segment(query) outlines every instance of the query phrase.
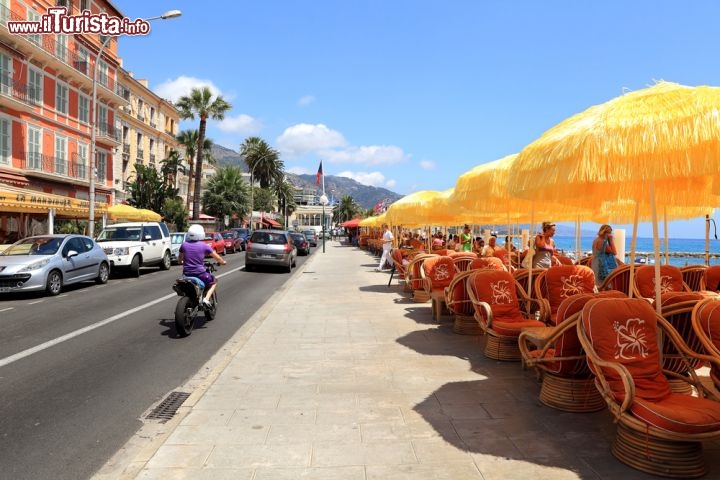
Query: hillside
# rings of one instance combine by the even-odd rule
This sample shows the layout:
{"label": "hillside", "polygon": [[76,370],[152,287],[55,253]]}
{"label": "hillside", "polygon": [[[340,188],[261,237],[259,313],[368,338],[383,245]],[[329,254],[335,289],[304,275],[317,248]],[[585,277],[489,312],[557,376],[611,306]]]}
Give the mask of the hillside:
{"label": "hillside", "polygon": [[[357,204],[367,209],[372,208],[381,200],[388,199],[393,202],[404,196],[386,189],[374,187],[361,184],[349,178],[330,175],[325,175],[325,190],[327,195],[337,199],[350,195]],[[247,172],[247,167],[239,153],[218,145],[213,145],[212,152],[219,166],[234,165],[240,167],[242,171]],[[299,175],[286,173],[288,180],[297,187],[315,189],[316,175]]]}

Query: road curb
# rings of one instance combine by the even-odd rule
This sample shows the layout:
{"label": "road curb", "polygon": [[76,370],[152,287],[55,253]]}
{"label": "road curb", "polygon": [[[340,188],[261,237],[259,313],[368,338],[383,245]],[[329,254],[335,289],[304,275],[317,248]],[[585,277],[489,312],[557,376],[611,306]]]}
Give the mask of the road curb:
{"label": "road curb", "polygon": [[197,373],[184,384],[172,390],[187,392],[191,395],[186,399],[173,417],[164,424],[144,419],[167,395],[151,406],[141,415],[141,421],[145,422],[142,426],[115,455],[92,476],[92,480],[131,480],[135,478],[207,391],[251,337],[276,306],[287,294],[303,272],[314,263],[318,249],[315,251],[280,289],[271,296],[201,368]]}

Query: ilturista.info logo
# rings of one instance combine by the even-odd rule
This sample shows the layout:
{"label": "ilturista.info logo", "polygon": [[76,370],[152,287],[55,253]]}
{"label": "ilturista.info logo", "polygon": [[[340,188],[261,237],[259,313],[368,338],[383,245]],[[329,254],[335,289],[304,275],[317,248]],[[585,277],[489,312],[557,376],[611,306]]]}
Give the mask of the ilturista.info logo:
{"label": "ilturista.info logo", "polygon": [[84,10],[80,15],[68,15],[66,7],[52,7],[47,9],[47,13],[41,16],[39,21],[8,21],[7,27],[10,34],[19,35],[58,34],[98,34],[104,36],[135,35],[144,35],[150,33],[150,23],[142,19],[131,20],[127,18],[122,18],[110,16],[105,13],[94,14],[88,10]]}

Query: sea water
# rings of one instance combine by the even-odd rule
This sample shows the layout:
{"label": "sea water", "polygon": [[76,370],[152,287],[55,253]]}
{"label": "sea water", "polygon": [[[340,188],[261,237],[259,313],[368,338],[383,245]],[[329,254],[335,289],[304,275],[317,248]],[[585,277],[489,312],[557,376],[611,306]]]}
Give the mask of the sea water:
{"label": "sea water", "polygon": [[[705,239],[686,239],[670,238],[668,242],[668,253],[693,253],[693,256],[669,256],[669,263],[679,267],[696,264],[705,264]],[[640,259],[645,259],[649,264],[652,260],[653,244],[653,239],[638,237],[636,247]],[[575,237],[557,236],[554,237],[557,249],[574,254],[576,247]],[[720,240],[711,238],[709,243],[710,265],[720,265],[720,258],[713,258],[713,255],[720,255]],[[581,246],[580,250],[581,256],[591,252],[594,236],[581,238]],[[628,262],[631,248],[631,237],[626,237],[625,246],[626,257],[625,261]],[[665,245],[662,239],[660,245],[661,262],[664,263],[664,257]]]}

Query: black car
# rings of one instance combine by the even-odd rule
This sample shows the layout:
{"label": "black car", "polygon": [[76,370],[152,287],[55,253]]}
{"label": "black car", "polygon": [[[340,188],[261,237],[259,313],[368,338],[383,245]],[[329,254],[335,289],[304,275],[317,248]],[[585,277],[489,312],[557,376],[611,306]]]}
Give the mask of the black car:
{"label": "black car", "polygon": [[297,247],[298,255],[310,255],[310,245],[305,236],[301,233],[291,233],[291,236],[296,247]]}

